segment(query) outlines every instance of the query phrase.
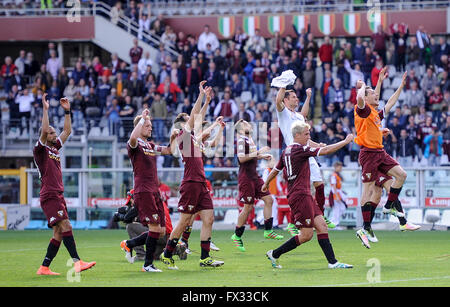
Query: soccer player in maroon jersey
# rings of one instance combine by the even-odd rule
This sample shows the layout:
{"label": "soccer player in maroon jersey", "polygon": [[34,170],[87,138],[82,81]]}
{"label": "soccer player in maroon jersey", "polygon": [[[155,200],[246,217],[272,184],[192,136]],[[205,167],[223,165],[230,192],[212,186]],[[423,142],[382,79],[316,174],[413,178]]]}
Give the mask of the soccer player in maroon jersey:
{"label": "soccer player in maroon jersey", "polygon": [[60,160],[59,150],[68,138],[71,132],[70,101],[66,98],[60,98],[60,104],[65,112],[64,128],[61,134],[57,136],[55,129],[49,125],[48,111],[49,109],[49,102],[46,98],[48,94],[44,94],[42,99],[43,107],[42,125],[39,139],[36,144],[33,151],[34,160],[39,172],[40,180],[41,178],[40,204],[47,219],[49,228],[53,228],[53,236],[49,244],[45,258],[37,273],[39,275],[59,275],[59,273],[52,272],[49,267],[51,263],[58,251],[62,241],[74,262],[76,273],[89,269],[94,266],[97,262],[83,262],[78,255],[75,242],[72,231],[72,227],[68,217],[65,199],[63,194],[64,190]]}
{"label": "soccer player in maroon jersey", "polygon": [[[134,128],[127,143],[128,155],[131,161],[133,167],[134,181],[134,200],[135,206],[138,210],[138,215],[142,224],[148,226],[149,231],[144,233],[137,237],[130,240],[125,240],[121,242],[121,248],[130,254],[131,248],[145,244],[146,248],[146,252],[145,259],[142,271],[147,272],[162,272],[153,265],[153,255],[156,249],[158,239],[165,234],[165,216],[164,207],[159,190],[159,181],[157,173],[156,155],[171,155],[171,151],[170,146],[162,146],[156,145],[152,142],[146,140],[151,137],[152,129],[152,124],[149,117],[149,109],[144,109],[141,115],[138,115],[134,120]],[[171,140],[176,136],[172,133]]]}
{"label": "soccer player in maroon jersey", "polygon": [[245,229],[245,224],[250,213],[253,209],[256,199],[262,199],[264,202],[264,237],[268,239],[275,239],[280,240],[284,237],[275,233],[272,228],[273,224],[272,209],[273,199],[268,191],[264,192],[261,191],[264,182],[257,172],[257,164],[260,159],[270,160],[273,157],[267,153],[270,149],[269,147],[264,147],[258,150],[252,138],[253,129],[251,124],[244,120],[239,120],[235,125],[237,136],[237,154],[239,162],[238,184],[239,188],[239,200],[244,203],[244,207],[238,217],[235,232],[231,237],[231,239],[239,251],[245,252],[245,248],[241,238]]}
{"label": "soccer player in maroon jersey", "polygon": [[[215,144],[215,146],[219,145],[219,139],[208,142],[212,132],[217,126],[221,127],[215,137],[216,138],[221,138],[224,126],[223,116],[219,116],[214,123],[210,124],[208,121],[203,121],[202,126],[203,131],[198,131],[198,133],[201,133],[201,137],[203,144]],[[181,237],[178,243],[180,245],[184,245],[186,248],[186,253],[191,254],[188,241],[192,231],[193,224],[195,220],[198,216],[200,212],[198,212],[192,216]],[[211,148],[209,145],[208,151],[203,154],[203,159],[213,157],[216,152],[216,147]],[[205,103],[201,110],[200,114],[204,117],[206,113],[207,107],[211,99],[211,96],[207,94]],[[211,197],[213,195],[213,191],[212,186],[209,180],[206,180],[207,187],[210,192]],[[210,249],[216,251],[221,250],[210,240]]]}
{"label": "soccer player in maroon jersey", "polygon": [[[201,253],[200,266],[207,267],[217,267],[223,265],[223,261],[215,260],[209,256],[210,246],[210,241],[212,230],[212,225],[214,220],[213,203],[208,189],[206,183],[202,154],[205,148],[200,135],[195,135],[194,130],[194,124],[201,126],[203,119],[200,113],[203,99],[209,88],[205,89],[203,87],[206,81],[200,82],[200,93],[198,98],[195,103],[190,115],[184,114],[179,114],[174,122],[175,128],[180,128],[180,130],[175,130],[178,135],[176,141],[172,142],[172,152],[176,152],[176,146],[181,154],[184,165],[184,176],[180,188],[180,196],[178,210],[181,214],[178,223],[172,232],[161,260],[167,265],[169,269],[178,269],[172,257],[173,252],[182,234],[189,222],[192,215],[198,212],[202,221],[202,228],[200,233],[201,247]],[[210,145],[214,147],[215,143]]]}
{"label": "soccer player in maroon jersey", "polygon": [[318,242],[327,260],[329,268],[352,268],[352,265],[341,263],[336,260],[332,246],[328,237],[328,228],[321,211],[311,195],[310,184],[310,174],[309,157],[331,154],[350,143],[353,139],[353,135],[349,134],[346,139],[337,143],[323,147],[312,148],[307,145],[310,138],[310,126],[303,122],[298,121],[293,123],[291,129],[294,142],[284,150],[276,167],[272,170],[262,188],[263,192],[268,190],[269,183],[284,169],[288,182],[288,201],[292,211],[293,222],[295,226],[301,230],[300,234],[293,237],[287,241],[277,249],[268,251],[266,255],[274,268],[282,268],[278,263],[279,257],[284,254],[311,240],[315,228],[317,234]]}

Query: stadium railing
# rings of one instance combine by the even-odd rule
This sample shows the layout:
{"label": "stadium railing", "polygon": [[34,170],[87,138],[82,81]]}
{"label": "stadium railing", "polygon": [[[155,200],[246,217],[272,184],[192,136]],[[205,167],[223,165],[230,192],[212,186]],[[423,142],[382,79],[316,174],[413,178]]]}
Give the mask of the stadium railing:
{"label": "stadium railing", "polygon": [[[65,16],[69,19],[76,18],[74,17],[99,16],[111,21],[111,6],[102,2],[94,2],[91,7],[78,6],[63,8],[42,9],[38,8],[10,9],[0,9],[0,17],[8,17],[8,18],[29,16],[45,18],[48,17]],[[117,26],[121,28],[136,37],[138,37],[139,29],[139,24],[123,14],[118,16]],[[143,31],[141,32],[142,40],[156,48],[158,48],[161,43],[161,38],[160,36]],[[177,57],[179,54],[172,45],[167,44],[163,47],[170,53],[172,57]]]}
{"label": "stadium railing", "polygon": [[[70,218],[77,221],[92,220],[109,220],[116,209],[124,204],[127,190],[131,189],[133,185],[133,176],[131,168],[76,169],[63,169],[63,179],[65,187],[65,195],[68,206]],[[450,167],[422,167],[420,168],[405,168],[408,175],[400,198],[407,213],[412,208],[424,210],[431,208],[438,209],[443,212],[450,209],[450,183],[447,178],[450,174]],[[216,221],[223,221],[227,210],[238,209],[237,167],[228,168],[218,167],[216,168],[205,168],[206,175],[212,184],[212,192],[215,209]],[[357,210],[362,187],[361,182],[361,169],[345,167],[341,173],[343,180],[343,189],[347,194],[347,203],[349,208],[343,218],[342,225],[354,226],[361,222],[360,211]],[[158,167],[158,173],[161,181],[171,188],[171,197],[169,201],[169,207],[173,208],[176,215],[179,186],[183,175],[183,168],[170,168]],[[43,215],[39,205],[39,196],[40,182],[37,169],[27,169],[27,203],[31,205],[32,211],[32,220],[42,219]],[[330,191],[329,178],[334,169],[326,167],[321,167],[325,185],[326,199]],[[380,213],[376,218],[374,222],[389,222],[389,216],[384,216]],[[261,211],[263,204],[259,202],[256,206],[257,212]],[[385,202],[387,196],[384,191],[381,203]],[[326,205],[328,214],[328,199]]]}

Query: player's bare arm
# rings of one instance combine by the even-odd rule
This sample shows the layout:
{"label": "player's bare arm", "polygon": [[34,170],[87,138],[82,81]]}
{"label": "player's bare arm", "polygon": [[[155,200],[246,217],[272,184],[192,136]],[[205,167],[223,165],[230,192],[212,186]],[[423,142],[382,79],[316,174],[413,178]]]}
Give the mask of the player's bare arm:
{"label": "player's bare arm", "polygon": [[269,185],[272,180],[277,177],[280,171],[274,168],[269,174],[261,189],[262,192],[267,192],[269,187]]}
{"label": "player's bare arm", "polygon": [[344,147],[352,142],[354,138],[353,134],[349,134],[345,139],[345,140],[338,142],[334,144],[328,145],[324,147],[320,150],[318,155],[323,156],[321,155],[326,155],[331,154],[335,152]]}
{"label": "player's bare arm", "polygon": [[305,119],[306,119],[309,113],[309,110],[312,93],[312,89],[310,88],[309,87],[306,91],[307,97],[302,107],[301,112],[300,112]]}
{"label": "player's bare arm", "polygon": [[257,159],[260,159],[269,160],[273,157],[271,156],[273,155],[269,154],[270,150],[270,147],[266,146],[263,147],[257,151]]}
{"label": "player's bare arm", "polygon": [[280,88],[278,91],[276,98],[276,108],[278,112],[282,112],[284,110],[285,106],[283,102],[283,100],[285,96],[286,88]]}
{"label": "player's bare arm", "polygon": [[65,118],[63,130],[59,137],[62,143],[64,144],[70,135],[72,131],[71,124],[70,107],[70,103],[68,98],[65,97],[60,99],[60,104],[63,109],[64,109],[65,113]]}
{"label": "player's bare arm", "polygon": [[179,130],[175,129],[172,132],[170,136],[169,145],[170,146],[161,146],[161,155],[171,155],[174,151],[175,153],[175,149],[172,149],[172,144],[177,142],[174,142],[179,133]]}
{"label": "player's bare arm", "polygon": [[402,92],[405,85],[407,74],[407,72],[405,72],[402,77],[402,81],[399,87],[389,99],[385,106],[385,114],[389,114],[390,111],[395,104],[396,104],[401,93]]}
{"label": "player's bare arm", "polygon": [[364,109],[365,105],[365,99],[364,101],[365,95],[365,90],[366,86],[364,82],[362,80],[358,80],[356,85],[357,93],[357,105],[359,109]]}
{"label": "player's bare arm", "polygon": [[225,122],[223,122],[223,117],[219,117],[218,119],[219,121],[216,120],[216,124],[217,122],[219,126],[219,130],[216,135],[212,142],[211,142],[209,146],[211,147],[215,147],[218,146],[223,136],[223,131],[225,127]]}
{"label": "player's bare arm", "polygon": [[178,129],[173,129],[170,139],[170,150],[173,156],[178,157],[179,157],[179,153],[177,149],[178,146],[177,137],[180,133],[181,131]]}
{"label": "player's bare arm", "polygon": [[[187,123],[187,127],[191,132],[194,127],[194,124],[196,119],[195,117],[200,113],[202,102],[205,95],[205,91],[203,87],[204,85],[207,81],[203,80],[205,81],[201,81],[199,86],[200,92],[198,97],[194,105],[188,120]],[[201,123],[203,121],[200,121],[200,125]]]}
{"label": "player's bare arm", "polygon": [[44,93],[42,99],[43,108],[42,125],[41,130],[40,141],[42,144],[46,144],[48,131],[49,127],[49,120],[48,115],[49,105],[49,101],[45,98],[47,98],[47,93]]}
{"label": "player's bare arm", "polygon": [[137,140],[140,136],[142,127],[145,121],[145,120],[149,119],[149,116],[150,112],[148,109],[144,109],[141,114],[142,118],[134,128],[131,134],[129,139],[129,143],[132,148],[135,148],[137,145]]}
{"label": "player's bare arm", "polygon": [[375,90],[375,94],[376,93],[378,98],[380,98],[380,95],[383,81],[388,77],[387,69],[388,67],[386,66],[380,71],[379,76]]}

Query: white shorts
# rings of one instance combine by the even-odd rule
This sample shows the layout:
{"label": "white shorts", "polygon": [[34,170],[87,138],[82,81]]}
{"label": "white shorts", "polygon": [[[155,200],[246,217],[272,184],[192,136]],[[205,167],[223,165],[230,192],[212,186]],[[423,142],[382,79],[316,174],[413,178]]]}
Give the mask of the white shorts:
{"label": "white shorts", "polygon": [[310,181],[312,182],[316,182],[323,181],[321,174],[320,168],[315,158],[314,157],[310,157],[309,159],[310,169]]}

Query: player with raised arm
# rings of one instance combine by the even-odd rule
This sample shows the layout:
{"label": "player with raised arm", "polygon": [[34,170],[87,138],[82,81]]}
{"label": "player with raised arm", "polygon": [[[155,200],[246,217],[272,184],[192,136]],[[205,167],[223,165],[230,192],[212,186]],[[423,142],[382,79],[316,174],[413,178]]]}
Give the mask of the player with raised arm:
{"label": "player with raised arm", "polygon": [[269,160],[273,157],[267,152],[271,149],[267,146],[258,150],[252,138],[253,129],[251,124],[246,121],[241,119],[235,125],[235,129],[237,133],[237,153],[239,164],[238,182],[239,192],[238,198],[244,205],[243,209],[238,217],[235,232],[230,238],[239,251],[245,252],[245,248],[243,245],[242,236],[244,232],[247,219],[255,204],[255,200],[260,199],[264,201],[264,207],[263,211],[264,217],[264,238],[280,240],[284,237],[275,233],[272,228],[273,224],[272,209],[273,199],[268,191],[262,193],[261,188],[264,183],[261,177],[257,172],[257,162],[262,159]]}
{"label": "player with raised arm", "polygon": [[[389,99],[383,110],[378,111],[379,103],[379,95],[382,83],[386,76],[386,67],[380,72],[380,76],[375,90],[365,85],[360,79],[357,83],[357,104],[354,111],[355,119],[355,126],[357,133],[355,141],[361,148],[359,156],[359,162],[362,168],[362,175],[363,189],[361,199],[361,208],[363,219],[363,228],[359,229],[356,234],[366,248],[370,248],[369,241],[378,242],[371,227],[371,221],[378,203],[371,201],[371,196],[374,191],[376,181],[381,177],[393,176],[395,180],[392,183],[389,189],[388,199],[383,209],[383,213],[388,213],[398,217],[404,217],[398,197],[400,193],[407,176],[404,170],[383,148],[383,133],[385,133],[381,123],[386,114],[388,114],[397,101],[405,84],[407,72],[403,74],[401,85],[399,87]],[[411,224],[412,230],[418,229]],[[396,206],[392,206],[395,202]]]}
{"label": "player with raised arm", "polygon": [[315,229],[317,236],[318,242],[328,262],[328,268],[351,268],[354,266],[336,261],[333,249],[328,236],[328,228],[320,210],[313,198],[311,194],[310,183],[310,167],[309,158],[321,155],[325,155],[333,153],[352,142],[353,138],[352,134],[347,135],[346,139],[337,143],[321,147],[309,147],[310,133],[310,126],[306,123],[298,121],[292,125],[291,132],[294,141],[283,151],[276,167],[271,171],[262,188],[262,191],[267,191],[270,181],[274,179],[283,169],[287,177],[288,185],[288,200],[292,213],[293,222],[297,228],[301,229],[300,234],[296,235],[274,250],[269,250],[266,255],[274,268],[282,268],[278,263],[279,257],[284,254],[311,240]]}
{"label": "player with raised arm", "polygon": [[[283,136],[286,146],[293,144],[293,138],[290,129],[294,121],[306,122],[306,119],[309,112],[309,104],[311,99],[312,89],[306,89],[307,97],[300,113],[296,111],[299,105],[299,100],[295,92],[291,90],[286,90],[286,87],[280,87],[276,97],[276,108],[279,126]],[[324,185],[319,165],[315,158],[311,157],[309,160],[310,162],[311,180],[315,189],[315,198],[319,207],[323,215],[324,211],[325,199]],[[320,147],[326,145],[316,143],[310,140],[309,142],[309,146],[314,147]],[[333,228],[336,226],[324,216],[324,218],[329,228]],[[296,228],[291,224],[288,225],[288,230],[296,230]]]}
{"label": "player with raised arm", "polygon": [[[145,244],[146,250],[145,259],[142,271],[147,272],[162,272],[153,265],[153,255],[156,249],[158,239],[165,234],[165,214],[164,207],[159,190],[159,181],[157,173],[157,168],[156,155],[171,155],[171,151],[170,146],[160,146],[148,141],[151,136],[152,130],[152,124],[150,120],[148,109],[144,109],[141,115],[136,116],[134,120],[134,128],[127,143],[128,155],[131,161],[133,167],[134,181],[134,201],[141,223],[148,226],[149,231],[144,233],[137,237],[130,240],[125,240],[121,242],[120,246],[128,255],[133,247],[140,246]],[[176,136],[172,133],[171,140]]]}
{"label": "player with raised arm", "polygon": [[[178,205],[178,210],[181,214],[178,222],[171,234],[161,259],[164,264],[170,269],[178,269],[172,257],[173,252],[183,232],[190,221],[193,214],[198,212],[202,221],[202,228],[200,233],[201,247],[201,255],[199,264],[203,267],[217,267],[223,265],[223,261],[214,260],[209,254],[210,250],[210,241],[214,216],[212,199],[206,184],[206,179],[203,162],[203,152],[205,148],[200,136],[196,136],[194,132],[194,125],[201,125],[203,121],[201,113],[200,115],[202,101],[206,93],[210,91],[210,88],[204,89],[205,80],[200,83],[200,93],[194,105],[190,115],[183,113],[178,115],[174,123],[178,137],[171,144],[173,153],[178,148],[184,164],[184,174],[180,189],[180,197]],[[220,126],[224,128],[224,122]],[[221,137],[222,132],[218,133]]]}
{"label": "player with raised arm", "polygon": [[[203,130],[197,132],[201,134],[202,143],[210,146],[205,147],[204,158],[206,156],[210,157],[214,155],[220,142],[220,139],[222,135],[224,126],[223,117],[219,116],[214,123],[208,126],[209,122],[203,120],[202,126]],[[193,224],[199,213],[198,212],[192,216],[189,223],[186,227],[178,243],[180,245],[184,245],[186,248],[186,253],[190,254],[189,243],[188,243],[192,230]],[[206,113],[207,107],[211,99],[210,91],[208,91],[206,97],[206,102],[202,108],[200,113],[204,119]],[[212,131],[218,126],[220,127],[214,138],[213,142],[208,142],[208,140],[211,136]],[[210,243],[210,249],[214,251],[218,251],[221,249],[215,245],[212,240]],[[210,194],[212,194],[212,187],[210,182],[206,179],[208,190],[210,190]]]}
{"label": "player with raised arm", "polygon": [[88,269],[94,266],[97,262],[85,262],[81,260],[78,254],[72,231],[72,227],[68,216],[66,204],[64,197],[64,190],[59,151],[70,135],[71,129],[70,103],[67,98],[60,98],[60,104],[65,112],[65,118],[63,130],[61,134],[57,136],[55,129],[49,125],[49,119],[48,115],[49,105],[46,92],[42,98],[43,108],[42,123],[40,136],[34,148],[33,153],[34,161],[38,169],[41,182],[40,197],[40,205],[47,219],[48,227],[53,229],[53,236],[48,246],[46,255],[44,260],[37,272],[38,275],[59,275],[59,273],[52,272],[49,267],[52,261],[58,252],[61,242],[62,241],[74,262],[75,266],[75,272],[80,272]]}

